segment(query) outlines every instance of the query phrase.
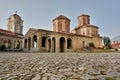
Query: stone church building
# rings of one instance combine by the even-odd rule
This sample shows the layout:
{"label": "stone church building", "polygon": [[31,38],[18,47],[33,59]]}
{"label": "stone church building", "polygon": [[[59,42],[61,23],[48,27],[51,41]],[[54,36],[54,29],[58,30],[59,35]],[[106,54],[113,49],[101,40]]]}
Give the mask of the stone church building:
{"label": "stone church building", "polygon": [[10,51],[17,50],[22,50],[23,46],[22,48],[23,36],[24,38],[23,33],[23,21],[19,15],[15,14],[11,15],[8,19],[8,23],[7,27],[8,25],[8,30],[0,29],[0,48],[3,44],[4,46],[5,44],[6,50]]}
{"label": "stone church building", "polygon": [[85,14],[78,16],[78,26],[76,27],[71,31],[70,30],[70,19],[66,17],[63,15],[61,15],[53,19],[53,31],[46,30],[40,29],[38,29],[30,28],[25,35],[22,34],[23,30],[23,21],[19,15],[15,14],[13,15],[11,15],[9,19],[8,17],[8,30],[6,30],[0,29],[0,45],[4,45],[3,44],[7,47],[8,50],[14,50],[21,49],[24,51],[31,51],[48,52],[71,52],[78,51],[82,48],[89,46],[89,43],[93,42],[96,48],[101,47],[102,47],[102,37],[99,35],[98,30],[99,29],[97,26],[93,25],[90,24],[90,16]]}

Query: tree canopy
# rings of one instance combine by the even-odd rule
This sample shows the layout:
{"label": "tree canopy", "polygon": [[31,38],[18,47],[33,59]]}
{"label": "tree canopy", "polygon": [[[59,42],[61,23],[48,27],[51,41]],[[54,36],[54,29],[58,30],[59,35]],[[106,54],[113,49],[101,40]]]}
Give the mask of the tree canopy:
{"label": "tree canopy", "polygon": [[110,38],[105,36],[104,38],[103,36],[103,42],[106,49],[111,49],[111,47],[112,49],[111,42]]}

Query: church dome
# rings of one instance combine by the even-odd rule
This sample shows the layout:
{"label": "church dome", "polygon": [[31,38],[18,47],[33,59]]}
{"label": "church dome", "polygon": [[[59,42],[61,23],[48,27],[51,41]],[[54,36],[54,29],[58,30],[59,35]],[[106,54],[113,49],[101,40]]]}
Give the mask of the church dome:
{"label": "church dome", "polygon": [[53,21],[59,19],[66,19],[70,21],[70,19],[63,15],[61,15],[59,16],[54,19],[53,20]]}

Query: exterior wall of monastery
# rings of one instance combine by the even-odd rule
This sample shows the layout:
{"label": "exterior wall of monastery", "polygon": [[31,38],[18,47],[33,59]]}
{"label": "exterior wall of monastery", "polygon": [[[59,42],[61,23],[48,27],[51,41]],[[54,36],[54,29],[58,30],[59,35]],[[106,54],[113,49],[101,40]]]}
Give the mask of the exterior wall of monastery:
{"label": "exterior wall of monastery", "polygon": [[[29,30],[29,31],[24,38],[23,44],[25,45],[23,46],[25,51],[33,51],[48,52],[71,52],[78,51],[82,48],[88,46],[89,42],[90,43],[92,39],[91,37],[80,36],[80,35],[69,34],[57,32],[48,31],[44,30],[31,30],[33,29]],[[33,38],[35,35],[36,37],[36,47],[34,43],[35,42]]]}
{"label": "exterior wall of monastery", "polygon": [[16,50],[21,50],[22,48],[22,39],[15,37],[5,35],[1,35],[0,33],[0,46],[5,45],[6,46],[6,50],[13,50],[11,51]]}
{"label": "exterior wall of monastery", "polygon": [[103,47],[102,42],[102,37],[94,37],[93,36],[92,41],[94,44],[96,48],[102,48]]}

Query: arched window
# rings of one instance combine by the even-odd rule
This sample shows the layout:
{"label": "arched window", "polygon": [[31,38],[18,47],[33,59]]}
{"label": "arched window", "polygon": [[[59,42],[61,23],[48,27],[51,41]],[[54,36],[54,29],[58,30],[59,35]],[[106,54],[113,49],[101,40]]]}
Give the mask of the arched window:
{"label": "arched window", "polygon": [[72,48],[72,41],[69,37],[67,40],[67,48],[70,49]]}
{"label": "arched window", "polygon": [[45,46],[46,44],[46,37],[43,36],[42,39],[42,47],[47,47]]}

